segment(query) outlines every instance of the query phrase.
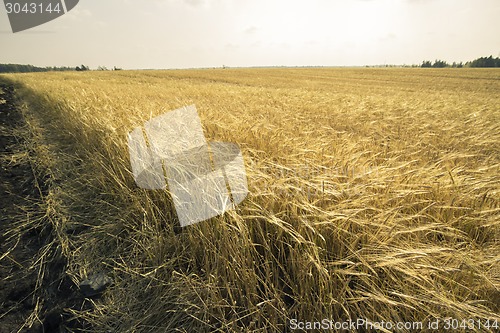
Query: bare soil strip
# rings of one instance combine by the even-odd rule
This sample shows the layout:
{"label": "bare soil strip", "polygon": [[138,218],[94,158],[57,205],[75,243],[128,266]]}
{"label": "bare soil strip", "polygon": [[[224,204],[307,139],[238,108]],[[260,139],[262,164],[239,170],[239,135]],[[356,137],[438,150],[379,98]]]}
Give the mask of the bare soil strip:
{"label": "bare soil strip", "polygon": [[39,178],[35,176],[32,159],[33,154],[25,143],[27,134],[26,123],[16,103],[15,88],[10,84],[0,81],[0,245],[0,333],[15,332],[65,332],[78,328],[64,309],[76,307],[82,303],[75,286],[64,275],[65,262],[58,260],[39,266],[40,253],[50,244],[51,235],[49,223],[41,228],[30,222],[34,219],[43,218],[44,212],[38,211],[46,189]]}
{"label": "bare soil strip", "polygon": [[28,332],[28,329],[22,329],[26,321],[35,308],[34,296],[33,292],[36,284],[36,272],[30,271],[30,266],[40,247],[40,239],[34,234],[19,238],[14,235],[8,235],[13,223],[12,217],[22,214],[21,207],[25,206],[29,197],[37,195],[34,186],[30,186],[33,181],[33,174],[28,161],[22,157],[25,152],[20,138],[15,136],[15,130],[23,125],[23,120],[14,103],[14,90],[12,86],[0,83],[0,125],[1,129],[0,142],[1,174],[0,189],[1,196],[0,205],[1,216],[0,221],[0,247],[1,251],[0,272],[0,314],[1,332],[16,332],[21,329],[21,332]]}

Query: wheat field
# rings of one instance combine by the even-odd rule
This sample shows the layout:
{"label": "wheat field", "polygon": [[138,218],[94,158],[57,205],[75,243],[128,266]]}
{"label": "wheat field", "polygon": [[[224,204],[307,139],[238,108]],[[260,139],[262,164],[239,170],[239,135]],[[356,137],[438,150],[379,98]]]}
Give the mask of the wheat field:
{"label": "wheat field", "polygon": [[[468,322],[470,332],[495,332],[496,328],[477,324],[500,320],[500,71],[483,69],[356,68],[258,68],[150,71],[70,72],[5,75],[1,78],[16,82],[23,114],[28,124],[30,149],[35,152],[33,164],[46,190],[30,217],[13,217],[18,232],[50,225],[51,243],[42,250],[35,265],[41,274],[55,255],[66,261],[64,273],[76,285],[93,272],[106,272],[114,282],[100,298],[87,300],[88,307],[64,309],[69,315],[87,322],[92,332],[277,332],[296,331],[291,323],[331,321],[424,322],[423,331],[433,331],[425,324],[435,319]],[[175,212],[167,192],[139,189],[131,174],[126,134],[152,117],[191,103],[197,106],[207,141],[233,142],[240,146],[245,163],[249,195],[233,212],[185,228],[177,229]],[[415,332],[408,327],[384,331]],[[350,331],[371,331],[364,326]]]}

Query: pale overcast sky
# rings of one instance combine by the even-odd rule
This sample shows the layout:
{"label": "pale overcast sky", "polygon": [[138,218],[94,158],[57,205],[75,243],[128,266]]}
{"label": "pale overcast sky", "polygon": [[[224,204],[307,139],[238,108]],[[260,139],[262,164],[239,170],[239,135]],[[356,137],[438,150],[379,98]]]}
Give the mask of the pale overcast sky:
{"label": "pale overcast sky", "polygon": [[4,6],[0,6],[0,63],[18,63],[42,66],[75,66],[83,63],[93,68],[100,65],[109,67],[118,66],[126,69],[240,66],[300,66],[315,65],[336,66],[391,64],[419,64],[424,60],[442,59],[449,62],[472,60],[481,56],[500,56],[500,0],[255,0],[80,0],[79,4],[67,14],[43,25],[16,34],[12,33]]}

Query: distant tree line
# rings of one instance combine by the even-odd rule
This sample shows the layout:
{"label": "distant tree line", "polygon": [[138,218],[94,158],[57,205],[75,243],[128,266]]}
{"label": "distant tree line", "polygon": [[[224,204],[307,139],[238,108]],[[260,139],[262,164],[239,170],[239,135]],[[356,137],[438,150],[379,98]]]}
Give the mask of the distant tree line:
{"label": "distant tree line", "polygon": [[[111,70],[109,69],[105,66],[98,66],[97,70],[100,71],[106,71]],[[119,70],[122,70],[122,68],[117,68],[119,67],[114,66],[113,69],[110,69],[115,71]]]}
{"label": "distant tree line", "polygon": [[462,62],[458,63],[454,62],[450,64],[445,61],[441,60],[436,60],[433,62],[427,60],[423,61],[420,67],[425,68],[441,68],[450,67],[454,68],[469,67],[483,67],[487,68],[496,67],[500,67],[500,57],[494,58],[490,55],[489,57],[481,57],[476,59],[472,61],[466,62],[464,65]]}
{"label": "distant tree line", "polygon": [[471,62],[470,63],[470,67],[500,67],[500,57],[494,58],[491,56],[488,57],[483,57],[476,59]]}
{"label": "distant tree line", "polygon": [[77,71],[87,71],[91,69],[89,67],[82,64],[81,66],[78,66],[74,69]]}
{"label": "distant tree line", "polygon": [[[0,64],[0,73],[20,73],[37,72],[60,71],[89,71],[90,69],[89,67],[83,64],[79,66],[73,67],[64,67],[66,66],[60,67],[39,67],[31,65],[13,64]],[[104,66],[99,66],[97,70],[109,70]],[[122,69],[115,66],[114,65],[113,70],[120,70]]]}
{"label": "distant tree line", "polygon": [[76,69],[72,67],[39,67],[31,65],[13,64],[0,64],[0,73],[14,73],[18,72],[22,73],[33,72],[37,72],[58,71],[72,71]]}

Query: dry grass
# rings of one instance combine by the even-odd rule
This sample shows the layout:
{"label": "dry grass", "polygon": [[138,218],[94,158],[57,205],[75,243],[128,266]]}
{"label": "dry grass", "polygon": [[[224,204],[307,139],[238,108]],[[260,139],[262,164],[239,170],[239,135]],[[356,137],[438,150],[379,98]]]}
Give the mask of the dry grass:
{"label": "dry grass", "polygon": [[[23,83],[24,111],[36,140],[38,168],[50,171],[49,190],[44,199],[45,216],[53,225],[54,246],[68,261],[67,273],[77,284],[91,272],[107,271],[115,281],[91,311],[72,310],[74,315],[91,321],[94,332],[193,332],[212,331],[285,332],[292,317],[303,321],[365,319],[376,321],[428,321],[434,318],[500,320],[500,204],[500,72],[496,70],[462,69],[237,69],[229,70],[138,71],[28,74],[5,76]],[[129,166],[126,133],[154,116],[190,103],[197,105],[207,139],[239,143],[245,160],[250,194],[237,211],[174,232],[175,214],[166,192],[141,190],[134,183]]]}

